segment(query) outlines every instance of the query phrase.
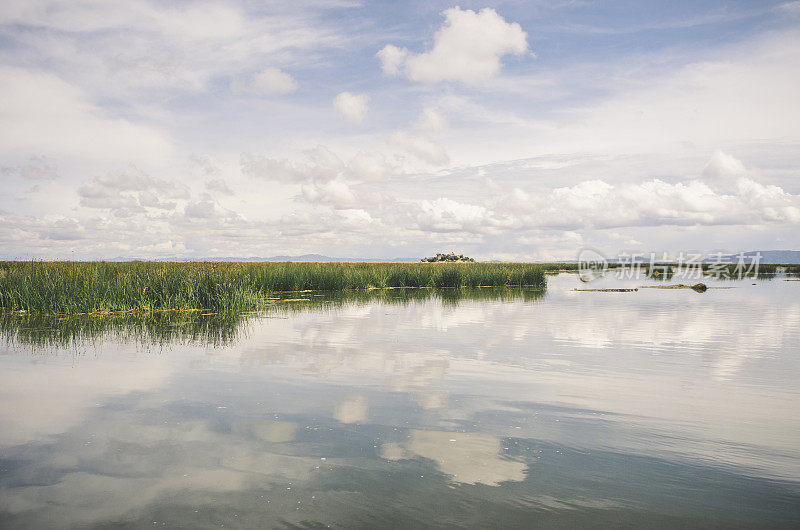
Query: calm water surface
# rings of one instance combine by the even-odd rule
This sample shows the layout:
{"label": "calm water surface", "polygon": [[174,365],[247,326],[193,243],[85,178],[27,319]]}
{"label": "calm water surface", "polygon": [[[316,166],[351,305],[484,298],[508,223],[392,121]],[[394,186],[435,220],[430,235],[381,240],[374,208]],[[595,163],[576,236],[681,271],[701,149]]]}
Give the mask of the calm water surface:
{"label": "calm water surface", "polygon": [[[652,527],[798,527],[800,515],[800,283],[783,279],[722,282],[707,292],[644,289],[631,293],[576,292],[577,275],[551,276],[547,292],[486,289],[464,293],[397,290],[349,297],[300,293],[307,301],[282,302],[263,316],[224,317],[195,313],[163,314],[144,320],[113,318],[28,319],[5,316],[0,321],[0,528],[93,527],[510,527],[641,526]],[[653,282],[606,279],[588,287],[635,286]]]}

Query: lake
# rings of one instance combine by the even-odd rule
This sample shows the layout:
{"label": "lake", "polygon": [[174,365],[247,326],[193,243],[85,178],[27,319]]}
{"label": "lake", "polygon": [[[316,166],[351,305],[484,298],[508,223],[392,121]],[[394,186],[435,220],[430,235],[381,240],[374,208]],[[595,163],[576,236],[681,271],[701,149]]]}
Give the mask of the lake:
{"label": "lake", "polygon": [[246,528],[251,527],[351,528],[362,527],[798,527],[800,517],[800,283],[783,277],[708,282],[709,291],[641,289],[635,292],[581,292],[572,289],[656,285],[656,280],[607,278],[583,285],[574,273],[549,277],[547,291],[511,289],[441,290],[391,290],[352,294],[293,293],[267,313],[234,316],[192,312],[154,314],[148,318],[75,316],[71,318],[3,316],[0,324],[0,528],[124,527]]}

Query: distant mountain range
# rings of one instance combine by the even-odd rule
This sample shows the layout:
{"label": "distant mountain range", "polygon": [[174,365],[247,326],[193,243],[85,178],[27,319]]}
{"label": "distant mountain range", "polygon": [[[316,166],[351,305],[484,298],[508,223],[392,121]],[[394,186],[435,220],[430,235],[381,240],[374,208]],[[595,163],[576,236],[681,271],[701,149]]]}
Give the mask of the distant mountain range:
{"label": "distant mountain range", "polygon": [[305,262],[418,262],[419,258],[410,258],[398,257],[390,259],[374,258],[333,257],[317,254],[307,254],[296,256],[281,255],[258,259],[254,258],[253,261],[282,261]]}
{"label": "distant mountain range", "polygon": [[[764,264],[800,264],[800,251],[780,250],[772,250],[768,251],[750,251],[741,253],[745,262],[750,262],[757,254],[761,255],[759,263]],[[702,262],[717,262],[736,263],[740,257],[740,253],[730,254],[707,253]],[[635,257],[619,258],[609,258],[608,262],[632,261],[637,262],[646,263],[650,262],[650,258],[647,253],[643,253]],[[656,253],[656,261],[661,261],[658,257],[661,253]],[[687,256],[694,256],[691,253]]]}
{"label": "distant mountain range", "polygon": [[[282,261],[305,262],[419,262],[419,258],[395,258],[391,259],[373,258],[347,258],[333,257],[317,254],[304,254],[306,255],[293,256],[283,255],[264,258],[213,258],[214,261]],[[771,250],[767,251],[751,251],[743,253],[747,262],[758,253],[761,253],[760,263],[767,264],[800,264],[800,251],[782,250]],[[723,255],[723,260],[736,262],[739,258],[739,253],[735,254]],[[710,257],[703,261],[716,261],[717,257]],[[499,260],[487,260],[491,262],[502,262]]]}
{"label": "distant mountain range", "polygon": [[[751,251],[743,253],[744,260],[747,262],[752,260],[759,252],[761,256],[759,263],[764,264],[800,264],[800,251],[782,250],[770,250],[768,251]],[[722,255],[722,261],[735,262],[739,260],[740,255],[738,254]],[[703,261],[710,262],[717,261],[718,257],[709,257]]]}
{"label": "distant mountain range", "polygon": [[[377,258],[332,257],[319,254],[306,254],[302,255],[281,255],[266,257],[251,256],[249,257],[236,257],[232,256],[222,257],[187,258],[173,257],[160,258],[156,261],[214,261],[223,262],[227,261],[234,262],[416,262],[421,260],[417,258],[407,258],[401,257],[389,259]],[[131,261],[131,258],[116,258],[110,261]]]}

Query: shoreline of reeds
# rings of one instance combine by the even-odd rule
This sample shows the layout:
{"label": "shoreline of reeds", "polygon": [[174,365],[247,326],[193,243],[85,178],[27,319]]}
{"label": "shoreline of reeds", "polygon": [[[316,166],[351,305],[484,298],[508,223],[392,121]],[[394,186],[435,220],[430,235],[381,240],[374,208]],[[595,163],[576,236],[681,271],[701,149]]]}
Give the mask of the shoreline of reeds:
{"label": "shoreline of reeds", "polygon": [[0,261],[0,306],[3,310],[53,315],[175,310],[244,311],[262,309],[270,303],[270,296],[280,292],[347,291],[399,288],[417,288],[546,287],[546,268],[538,264],[512,263],[324,263],[276,262],[142,262]]}

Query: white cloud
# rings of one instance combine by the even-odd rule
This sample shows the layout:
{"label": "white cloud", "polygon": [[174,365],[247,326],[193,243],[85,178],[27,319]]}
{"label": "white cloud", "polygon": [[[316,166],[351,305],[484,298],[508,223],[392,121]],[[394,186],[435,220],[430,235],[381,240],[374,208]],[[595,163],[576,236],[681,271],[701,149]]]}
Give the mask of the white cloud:
{"label": "white cloud", "polygon": [[207,219],[217,217],[217,212],[216,207],[213,201],[209,200],[203,200],[187,204],[185,210],[185,214],[187,218]]}
{"label": "white cloud", "polygon": [[285,94],[296,90],[298,85],[293,77],[289,74],[277,68],[268,68],[256,74],[253,77],[249,82],[243,85],[239,83],[232,83],[232,90],[244,90],[261,96]]}
{"label": "white cloud", "polygon": [[800,81],[800,69],[787,67],[800,62],[800,32],[770,34],[728,49],[714,57],[694,61],[678,68],[658,69],[659,74],[633,77],[599,104],[585,104],[561,115],[549,123],[541,121],[530,125],[538,130],[537,135],[524,137],[528,144],[535,142],[552,152],[574,151],[612,153],[659,152],[685,145],[711,146],[715,147],[772,142],[779,144],[800,142],[800,135],[794,124],[800,121],[800,100],[795,93]]}
{"label": "white cloud", "polygon": [[737,177],[745,175],[747,171],[743,163],[739,160],[720,150],[716,150],[703,171],[703,176],[714,178]]}
{"label": "white cloud", "polygon": [[[301,193],[304,200],[313,205],[327,205],[338,211],[350,210],[357,210],[365,212],[363,208],[375,207],[383,202],[383,198],[380,193],[361,190],[360,188],[352,186],[342,179],[337,179],[330,181],[324,182],[316,181],[301,185]],[[356,217],[364,217],[360,212]],[[354,215],[345,215],[351,219]],[[368,213],[367,217],[371,219]]]}
{"label": "white cloud", "polygon": [[[613,184],[600,179],[588,180],[571,185],[533,193],[517,187],[476,204],[443,197],[433,200],[425,199],[414,203],[407,211],[410,222],[424,231],[479,234],[526,233],[530,230],[556,230],[579,235],[578,231],[626,228],[693,226],[758,226],[777,225],[790,226],[800,223],[800,195],[792,194],[777,186],[762,184],[746,176],[738,176],[716,190],[698,180],[671,183],[658,179]],[[742,163],[730,156],[728,163],[735,167]]]}
{"label": "white cloud", "polygon": [[82,159],[111,161],[115,162],[160,160],[169,155],[172,149],[171,143],[163,133],[153,128],[110,116],[101,109],[89,103],[81,90],[65,82],[52,74],[0,65],[0,76],[4,81],[0,85],[0,121],[15,126],[0,128],[0,155],[26,155],[38,153],[61,159]]}
{"label": "white cloud", "polygon": [[447,128],[447,117],[439,110],[432,107],[425,107],[422,111],[415,125],[416,128],[423,131],[434,132],[441,132]]}
{"label": "white cloud", "polygon": [[247,176],[288,183],[321,182],[345,177],[349,180],[364,181],[380,181],[399,170],[399,163],[386,157],[383,153],[375,151],[358,151],[346,164],[339,156],[326,146],[319,145],[315,148],[303,151],[302,156],[294,159],[276,159],[261,155],[249,153],[243,153],[240,158],[241,171]]}
{"label": "white cloud", "polygon": [[372,223],[374,220],[372,216],[365,210],[357,208],[352,208],[348,209],[342,209],[337,213],[346,220],[350,226],[360,225]]}
{"label": "white cloud", "polygon": [[164,34],[177,37],[191,41],[219,40],[232,38],[242,34],[245,28],[246,22],[241,12],[230,6],[214,3],[197,3],[180,10],[166,9],[159,11],[152,9],[149,13],[160,27]]}
{"label": "white cloud", "polygon": [[[403,173],[401,178],[357,179],[352,161],[346,164],[322,146],[305,152],[299,160],[270,161],[290,174],[289,187],[264,184],[262,180],[237,181],[238,198],[252,205],[279,204],[275,207],[255,207],[246,211],[248,220],[221,206],[214,198],[224,197],[213,182],[201,190],[207,179],[199,179],[191,197],[187,186],[130,169],[86,180],[79,188],[80,207],[75,211],[53,209],[52,215],[30,216],[0,213],[0,245],[8,256],[138,257],[175,255],[193,257],[264,254],[259,243],[268,237],[276,253],[303,253],[313,250],[333,255],[356,255],[358,248],[382,242],[383,256],[417,254],[412,248],[445,246],[488,258],[572,258],[574,248],[584,244],[635,245],[645,251],[668,232],[679,245],[691,230],[697,248],[722,248],[741,244],[743,234],[755,242],[766,237],[791,241],[800,221],[800,196],[747,175],[717,181],[715,187],[691,178],[669,181],[641,175],[630,180],[587,179],[553,188],[542,183],[569,181],[580,165],[521,162],[421,174]],[[63,179],[40,182],[48,190],[61,188]],[[481,174],[492,174],[498,186],[488,189]],[[314,249],[297,244],[313,238]]]}
{"label": "white cloud", "polygon": [[203,174],[207,176],[217,176],[222,172],[215,159],[208,155],[190,155],[189,160],[200,169]]}
{"label": "white cloud", "polygon": [[359,124],[363,122],[368,111],[369,96],[365,94],[354,94],[345,91],[338,94],[334,99],[334,106],[344,121],[354,124]]}
{"label": "white cloud", "polygon": [[778,9],[782,11],[786,14],[790,16],[796,16],[800,15],[800,0],[789,1],[778,6]]}
{"label": "white cloud", "polygon": [[47,229],[41,232],[41,236],[46,239],[61,241],[72,241],[82,239],[85,233],[84,227],[81,226],[77,220],[63,217],[54,219],[48,223]]}
{"label": "white cloud", "polygon": [[212,179],[205,182],[205,186],[206,190],[219,193],[225,195],[234,195],[233,191],[232,191],[224,179]]}
{"label": "white cloud", "polygon": [[154,178],[134,168],[112,172],[102,177],[95,177],[84,182],[78,189],[81,205],[86,207],[112,210],[116,215],[125,217],[144,208],[154,208],[164,210],[172,210],[177,206],[176,199],[187,199],[189,195],[188,189],[180,183]]}
{"label": "white cloud", "polygon": [[281,94],[293,91],[297,88],[297,84],[292,76],[276,68],[269,68],[256,75],[253,81],[253,89],[260,93],[274,93]]}
{"label": "white cloud", "polygon": [[[550,68],[540,72],[501,77],[491,84],[492,94],[473,95],[449,94],[427,102],[446,111],[462,127],[451,127],[447,147],[454,162],[460,165],[480,165],[495,161],[521,159],[558,153],[597,156],[670,154],[678,161],[694,150],[711,151],[715,149],[741,154],[748,150],[748,161],[772,166],[776,159],[764,149],[781,150],[785,158],[800,141],[799,129],[791,125],[800,121],[800,99],[794,95],[800,83],[800,69],[789,67],[800,62],[800,31],[766,32],[749,39],[712,49],[682,53],[664,51],[617,60],[572,65],[568,68]],[[685,173],[685,169],[665,159],[661,171]]]}
{"label": "white cloud", "polygon": [[328,182],[303,185],[301,189],[303,195],[306,200],[312,203],[328,204],[333,206],[338,209],[352,209],[359,205],[355,194],[345,181],[339,180],[334,180]]}
{"label": "white cloud", "polygon": [[347,164],[347,176],[360,180],[378,181],[388,177],[391,173],[397,169],[396,165],[389,161],[383,154],[376,152],[361,151],[354,156]]}
{"label": "white cloud", "polygon": [[327,146],[319,145],[313,149],[305,150],[303,153],[305,157],[307,167],[312,168],[309,171],[310,176],[315,179],[325,179],[332,178],[342,172],[344,168],[344,164],[340,158],[331,150]]}
{"label": "white cloud", "polygon": [[438,231],[459,231],[482,232],[490,222],[491,213],[484,207],[476,205],[462,203],[446,198],[439,198],[433,201],[423,200],[419,205],[421,210],[416,219],[418,224],[424,229]]}
{"label": "white cloud", "polygon": [[242,153],[240,157],[240,165],[242,173],[247,176],[268,180],[282,182],[293,182],[305,178],[303,170],[294,163],[286,159],[275,159],[252,153]]}
{"label": "white cloud", "polygon": [[[624,227],[668,226],[761,225],[772,223],[800,223],[800,196],[791,194],[776,186],[761,184],[745,176],[739,176],[732,183],[716,191],[698,180],[670,183],[657,179],[636,183],[611,184],[601,180],[585,181],[572,186],[557,188],[544,195],[533,196],[518,190],[499,198],[496,202],[497,210],[513,212],[516,226],[569,230]],[[742,166],[740,161],[726,155],[725,163],[738,171]],[[721,159],[716,154],[712,161]]]}
{"label": "white cloud", "polygon": [[778,186],[770,185],[763,185],[749,178],[738,178],[736,185],[736,192],[746,206],[740,213],[743,218],[752,217],[755,222],[768,223],[782,223],[795,224],[800,223],[800,196],[788,193]]}
{"label": "white cloud", "polygon": [[8,0],[0,17],[0,23],[9,24],[27,25],[67,32],[82,33],[115,30],[145,30],[185,40],[195,40],[228,38],[241,33],[245,22],[241,13],[234,7],[209,3],[196,3],[179,10],[165,6],[154,6],[142,0],[132,0],[119,4],[110,4],[101,0],[87,0],[67,6],[55,0]]}
{"label": "white cloud", "polygon": [[42,156],[32,156],[25,165],[14,167],[0,167],[0,175],[16,175],[25,179],[34,181],[51,180],[58,177],[57,169],[53,163],[46,157]]}
{"label": "white cloud", "polygon": [[[268,11],[253,6],[231,3],[201,2],[177,6],[138,0],[111,3],[100,0],[87,0],[66,5],[56,0],[7,0],[0,15],[0,32],[4,30],[20,43],[27,61],[49,63],[63,77],[82,86],[87,92],[96,91],[104,95],[144,98],[163,95],[157,90],[202,91],[215,79],[238,77],[244,72],[252,72],[274,61],[289,62],[309,54],[323,46],[340,45],[345,39],[336,33],[320,6],[298,5],[289,12]],[[24,27],[24,33],[13,31]]]}
{"label": "white cloud", "polygon": [[401,69],[408,55],[408,51],[404,48],[402,49],[390,44],[381,49],[376,55],[379,59],[381,63],[381,69],[386,75],[393,76],[399,76],[401,73]]}
{"label": "white cloud", "polygon": [[446,151],[441,145],[425,136],[415,134],[405,130],[397,130],[392,136],[393,141],[411,154],[424,161],[436,165],[445,165],[450,161]]}
{"label": "white cloud", "polygon": [[507,23],[494,9],[485,8],[478,12],[454,7],[444,11],[445,23],[435,34],[433,48],[425,53],[414,54],[390,44],[377,53],[384,72],[389,75],[397,75],[402,72],[411,80],[423,82],[458,81],[475,84],[485,82],[498,74],[502,67],[501,58],[508,54],[520,55],[528,51],[527,36],[518,23]]}
{"label": "white cloud", "polygon": [[345,165],[340,158],[327,147],[320,145],[314,148],[304,151],[302,158],[298,160],[282,159],[275,159],[260,155],[249,153],[243,153],[240,158],[241,171],[248,176],[270,180],[291,183],[312,180],[331,180],[340,175],[345,168]]}

